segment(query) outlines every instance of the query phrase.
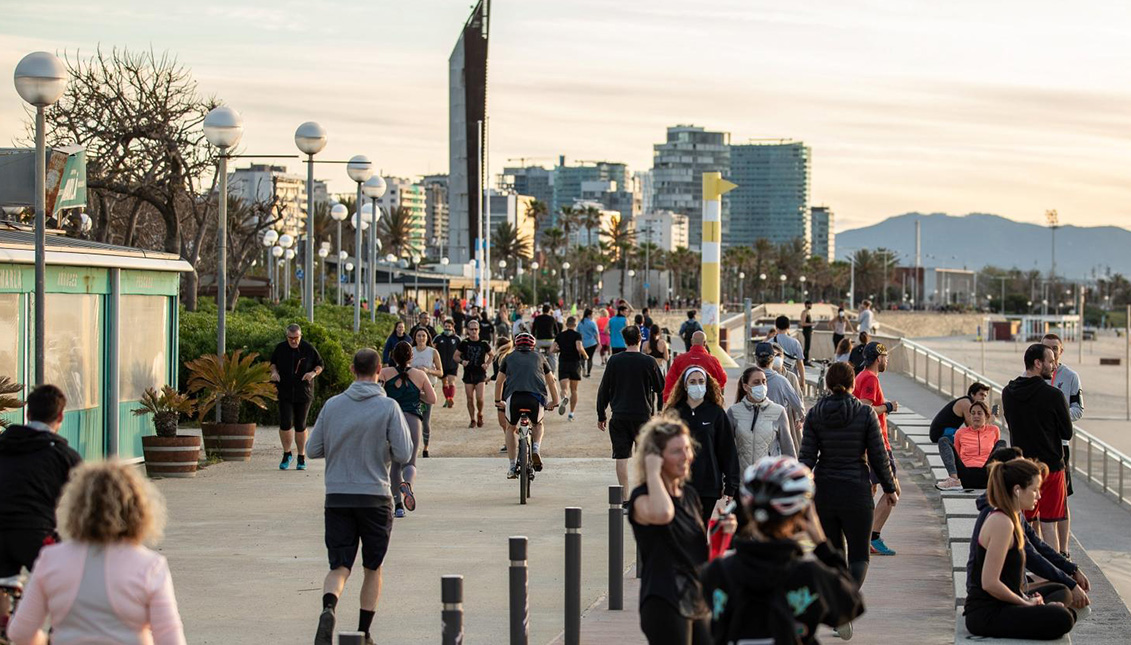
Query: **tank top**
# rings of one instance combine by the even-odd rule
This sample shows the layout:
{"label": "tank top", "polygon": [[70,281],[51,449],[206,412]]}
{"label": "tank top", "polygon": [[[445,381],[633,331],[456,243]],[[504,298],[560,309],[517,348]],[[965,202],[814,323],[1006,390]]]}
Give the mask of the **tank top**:
{"label": "tank top", "polygon": [[658,339],[653,340],[649,340],[649,355],[654,358],[662,360],[664,357],[664,352],[659,350],[659,346]]}
{"label": "tank top", "polygon": [[[967,608],[980,606],[995,605],[1003,605],[1002,601],[995,598],[983,589],[980,582],[987,553],[986,548],[980,544],[978,535],[974,535],[973,540],[976,550],[974,565],[968,580],[968,595],[965,604]],[[1024,564],[1022,551],[1016,547],[1015,539],[1006,555],[999,578],[1013,593],[1021,595],[1021,583],[1023,579]]]}
{"label": "tank top", "polygon": [[418,417],[422,417],[420,397],[420,390],[410,377],[407,369],[397,368],[398,374],[384,383],[387,396],[397,402],[404,414],[411,414]]}
{"label": "tank top", "polygon": [[[434,368],[434,353],[437,351],[431,347],[426,347],[422,350],[418,350],[414,345],[413,350],[413,357],[410,362],[410,367],[425,370],[429,370]],[[429,375],[429,381],[435,384],[435,377]]]}

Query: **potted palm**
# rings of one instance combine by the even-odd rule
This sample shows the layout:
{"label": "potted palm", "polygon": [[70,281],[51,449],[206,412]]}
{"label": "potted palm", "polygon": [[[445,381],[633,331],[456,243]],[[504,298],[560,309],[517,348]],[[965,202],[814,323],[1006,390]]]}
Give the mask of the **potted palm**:
{"label": "potted palm", "polygon": [[[23,407],[24,403],[16,396],[23,392],[23,385],[13,381],[10,377],[4,376],[0,376],[0,414]],[[10,423],[0,417],[0,428],[6,428]]]}
{"label": "potted palm", "polygon": [[192,416],[196,404],[188,397],[166,384],[159,393],[153,388],[147,388],[140,402],[142,407],[133,410],[134,415],[140,416],[152,414],[156,435],[141,437],[147,474],[151,477],[194,477],[197,471],[202,442],[199,436],[182,436],[177,434],[180,415]]}
{"label": "potted palm", "polygon": [[[185,364],[190,373],[187,390],[191,394],[200,394],[198,400],[205,451],[224,460],[249,461],[254,440],[256,423],[239,423],[239,412],[242,403],[247,402],[266,410],[266,401],[277,399],[275,386],[270,380],[269,364],[256,361],[257,353],[242,354],[242,350],[237,350],[229,355],[206,355]],[[220,409],[219,422],[204,422],[215,407]]]}

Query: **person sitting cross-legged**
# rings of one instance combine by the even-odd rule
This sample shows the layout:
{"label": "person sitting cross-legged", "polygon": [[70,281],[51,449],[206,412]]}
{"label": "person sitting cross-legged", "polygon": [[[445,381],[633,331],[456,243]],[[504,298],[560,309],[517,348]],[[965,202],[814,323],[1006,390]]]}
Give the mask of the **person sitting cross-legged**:
{"label": "person sitting cross-legged", "polygon": [[961,427],[952,437],[943,435],[939,441],[939,453],[950,477],[935,485],[940,490],[985,489],[987,484],[987,471],[985,464],[990,455],[997,449],[1006,446],[1006,442],[1000,439],[1000,429],[995,425],[986,423],[990,416],[990,411],[984,402],[976,400],[969,407],[970,426]]}

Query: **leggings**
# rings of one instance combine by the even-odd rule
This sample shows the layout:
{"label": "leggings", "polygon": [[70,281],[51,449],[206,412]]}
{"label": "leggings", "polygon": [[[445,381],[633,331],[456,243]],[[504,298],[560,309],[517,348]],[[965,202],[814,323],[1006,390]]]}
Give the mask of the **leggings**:
{"label": "leggings", "polygon": [[710,627],[706,618],[696,620],[684,618],[672,604],[658,596],[649,596],[642,601],[639,612],[641,629],[650,645],[710,645],[711,641]]}
{"label": "leggings", "polygon": [[415,478],[416,470],[415,465],[421,439],[422,419],[414,414],[404,414],[412,439],[413,447],[412,454],[408,462],[404,464],[397,463],[394,459],[391,466],[390,473],[394,501],[397,506],[402,505],[402,497],[400,491],[400,485],[402,481],[412,484]]}
{"label": "leggings", "polygon": [[593,364],[593,360],[597,353],[599,345],[595,345],[584,348],[588,356],[586,363],[586,375],[591,374]]}
{"label": "leggings", "polygon": [[[984,467],[967,467],[957,456],[953,436],[943,435],[938,442],[940,457],[948,473],[959,478],[965,488],[976,489],[983,489],[987,488],[988,473]],[[991,453],[1007,445],[1004,440],[1000,440],[991,448]]]}
{"label": "leggings", "polygon": [[421,406],[423,413],[422,434],[423,440],[423,444],[426,448],[429,444],[431,430],[430,425],[432,405],[422,403]]}
{"label": "leggings", "polygon": [[1003,603],[995,600],[967,608],[965,615],[967,628],[973,635],[1003,638],[1038,640],[1055,640],[1072,630],[1076,619],[1076,613],[1066,606],[1052,606],[1047,603],[1056,602],[1067,603],[1071,597],[1065,585],[1050,583],[1028,590],[1032,593],[1039,593],[1047,604],[1040,606],[1022,606]]}
{"label": "leggings", "polygon": [[864,497],[854,504],[844,504],[849,500],[841,496],[817,496],[815,501],[818,516],[830,545],[846,555],[850,571],[858,586],[862,586],[866,576],[870,560],[870,541],[874,509],[874,504],[869,493],[863,492]]}

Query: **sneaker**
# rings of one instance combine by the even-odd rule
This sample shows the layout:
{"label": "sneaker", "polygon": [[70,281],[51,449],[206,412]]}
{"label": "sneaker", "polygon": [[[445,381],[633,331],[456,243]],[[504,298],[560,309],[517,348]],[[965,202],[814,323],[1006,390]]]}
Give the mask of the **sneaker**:
{"label": "sneaker", "polygon": [[575,420],[575,416],[573,412],[570,412],[568,415],[568,420],[569,422],[573,422]]}
{"label": "sneaker", "polygon": [[284,453],[283,457],[279,465],[279,470],[287,470],[290,466],[292,462],[293,458],[292,453]]}
{"label": "sneaker", "polygon": [[936,489],[943,491],[948,491],[963,490],[964,487],[960,480],[956,477],[951,476],[944,480],[935,484]]}
{"label": "sneaker", "polygon": [[840,638],[845,641],[850,640],[853,636],[853,627],[851,622],[834,629],[834,633]]}
{"label": "sneaker", "polygon": [[375,645],[375,642],[371,635],[367,634],[366,633],[365,640],[365,645]]}
{"label": "sneaker", "polygon": [[402,482],[400,485],[400,491],[403,501],[404,508],[411,512],[416,509],[416,502],[411,483],[407,482]]}
{"label": "sneaker", "polygon": [[301,471],[306,469],[306,460],[304,455],[298,455],[296,469]]}
{"label": "sneaker", "polygon": [[534,471],[539,472],[543,471],[543,463],[539,453],[533,452],[531,456],[531,460],[533,465]]}
{"label": "sneaker", "polygon": [[504,446],[500,448],[499,452],[502,453],[506,453],[507,451],[507,449],[505,445]]}
{"label": "sneaker", "polygon": [[567,414],[567,406],[569,402],[569,397],[563,397],[559,405],[558,411],[560,416]]}
{"label": "sneaker", "polygon": [[333,645],[333,640],[336,621],[334,609],[327,607],[321,612],[314,642],[315,645]]}
{"label": "sneaker", "polygon": [[1075,612],[1077,621],[1083,620],[1087,618],[1091,615],[1092,611],[1090,606],[1085,606],[1078,609],[1073,608],[1072,611]]}
{"label": "sneaker", "polygon": [[882,538],[871,540],[870,546],[872,554],[884,556],[895,556],[897,553],[886,545]]}
{"label": "sneaker", "polygon": [[406,514],[405,509],[401,504],[397,504],[395,508],[394,517],[397,518],[404,518]]}
{"label": "sneaker", "polygon": [[422,458],[429,458],[429,452],[427,448],[422,449]]}
{"label": "sneaker", "polygon": [[507,475],[507,479],[517,479],[518,477],[516,464],[511,464],[508,468]]}

